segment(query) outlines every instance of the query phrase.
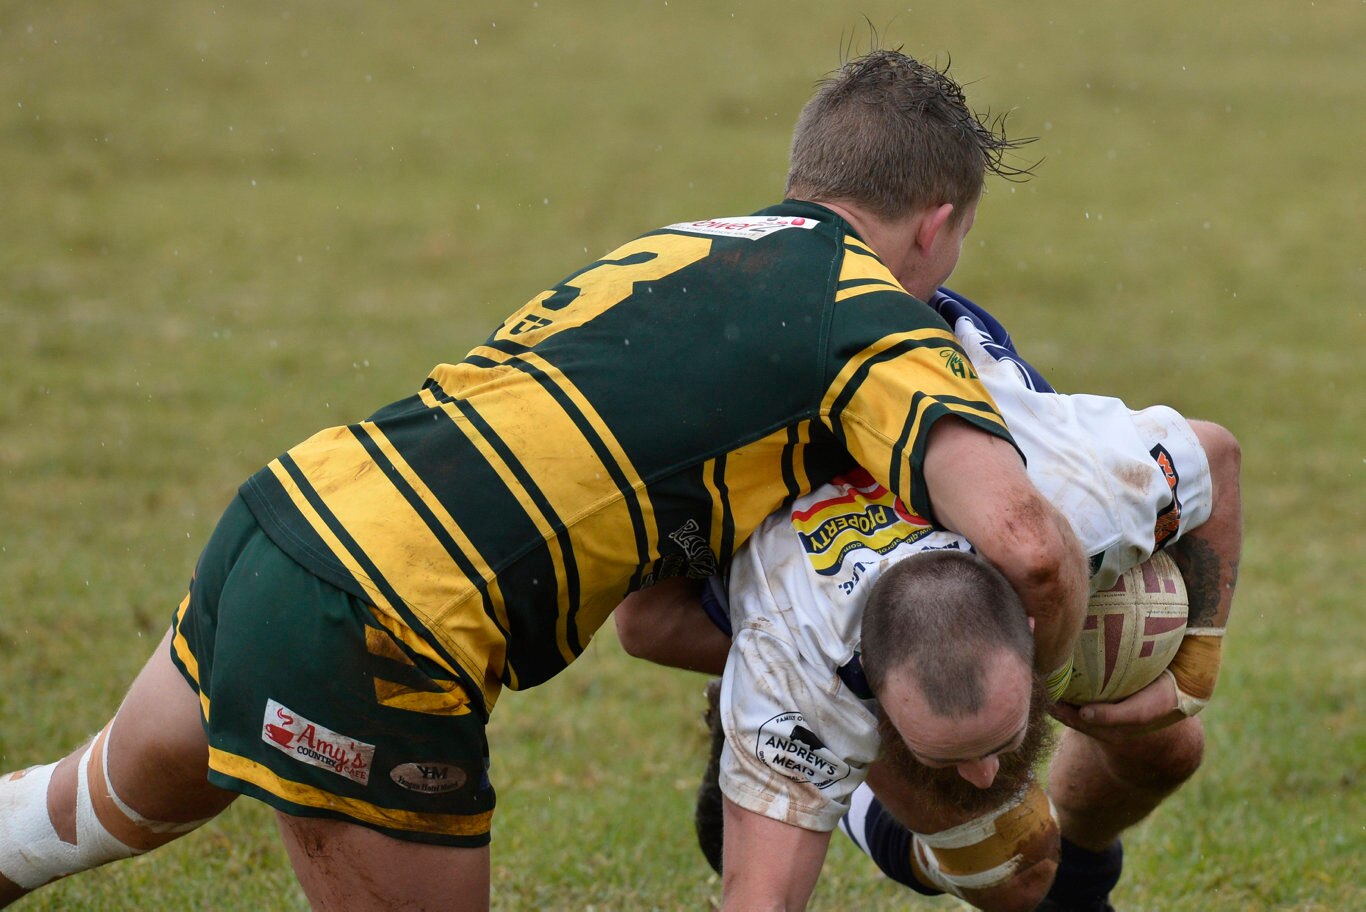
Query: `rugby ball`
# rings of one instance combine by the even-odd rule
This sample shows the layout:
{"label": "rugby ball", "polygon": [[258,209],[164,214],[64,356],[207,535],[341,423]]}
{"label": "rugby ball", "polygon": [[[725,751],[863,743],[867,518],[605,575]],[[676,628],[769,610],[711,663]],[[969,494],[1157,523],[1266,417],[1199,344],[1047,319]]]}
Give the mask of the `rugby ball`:
{"label": "rugby ball", "polygon": [[1184,637],[1189,607],[1185,583],[1173,560],[1163,552],[1156,552],[1148,561],[1123,573],[1113,587],[1091,596],[1081,636],[1074,652],[1074,674],[1060,700],[1075,704],[1117,701],[1137,692],[1157,678],[1167,667]]}

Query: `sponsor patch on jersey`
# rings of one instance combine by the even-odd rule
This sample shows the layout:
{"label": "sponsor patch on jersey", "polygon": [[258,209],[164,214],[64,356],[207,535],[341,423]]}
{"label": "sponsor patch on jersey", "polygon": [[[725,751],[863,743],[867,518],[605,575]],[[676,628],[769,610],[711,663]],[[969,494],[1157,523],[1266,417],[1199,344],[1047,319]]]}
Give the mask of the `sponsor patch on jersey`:
{"label": "sponsor patch on jersey", "polygon": [[375,746],[340,734],[305,718],[272,699],[267,702],[261,738],[265,743],[298,760],[343,776],[362,785],[368,784]]}
{"label": "sponsor patch on jersey", "polygon": [[390,772],[390,779],[404,789],[425,794],[442,794],[460,789],[468,781],[468,775],[463,768],[448,763],[432,762],[407,762],[394,767]]}
{"label": "sponsor patch on jersey", "polygon": [[756,741],[756,757],[779,774],[792,780],[809,782],[818,789],[824,789],[848,776],[851,770],[843,760],[830,751],[821,738],[809,727],[803,713],[796,711],[788,711],[773,717],[760,727]]}
{"label": "sponsor patch on jersey", "polygon": [[813,218],[786,216],[764,216],[762,217],[723,217],[668,225],[665,229],[720,236],[736,237],[757,240],[778,231],[794,228],[811,230],[820,222]]}
{"label": "sponsor patch on jersey", "polygon": [[853,550],[866,549],[884,555],[903,542],[915,541],[934,531],[927,521],[909,511],[901,501],[864,471],[860,470],[833,481],[840,493],[794,510],[792,514],[793,527],[816,572],[821,575],[832,576],[840,573],[846,556]]}
{"label": "sponsor patch on jersey", "polygon": [[1171,497],[1167,504],[1158,511],[1154,531],[1154,550],[1160,550],[1180,532],[1182,505],[1178,496],[1179,476],[1172,455],[1160,444],[1153,447],[1150,454],[1161,470],[1169,486]]}

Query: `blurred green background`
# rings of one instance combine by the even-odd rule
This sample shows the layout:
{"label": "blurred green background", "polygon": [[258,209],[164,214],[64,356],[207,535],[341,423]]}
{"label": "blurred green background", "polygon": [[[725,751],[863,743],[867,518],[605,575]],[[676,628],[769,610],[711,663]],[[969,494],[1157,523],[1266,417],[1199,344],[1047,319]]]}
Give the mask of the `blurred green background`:
{"label": "blurred green background", "polygon": [[[164,627],[213,522],[244,476],[318,427],[353,420],[416,389],[432,364],[456,359],[532,295],[621,241],[665,222],[752,212],[780,196],[791,122],[817,79],[871,37],[952,67],[976,108],[1009,113],[1012,133],[1040,137],[1018,161],[1043,160],[1027,184],[991,183],[953,286],[990,307],[1059,388],[1120,395],[1136,407],[1160,401],[1231,427],[1243,443],[1247,537],[1241,585],[1219,696],[1207,714],[1209,760],[1197,779],[1128,838],[1128,871],[1114,898],[1121,909],[1336,910],[1366,907],[1363,560],[1366,444],[1366,234],[1362,150],[1366,145],[1366,6],[1356,0],[1229,4],[1079,2],[648,2],[123,4],[0,0],[0,769],[52,760],[103,724]],[[491,730],[500,803],[494,842],[495,909],[699,909],[717,901],[719,887],[692,844],[691,795],[702,762],[701,677],[624,659],[608,629],[581,662],[546,687],[501,701]],[[268,812],[241,800],[220,820],[165,850],[39,891],[22,909],[303,909]],[[951,908],[891,888],[837,838],[813,909]]]}

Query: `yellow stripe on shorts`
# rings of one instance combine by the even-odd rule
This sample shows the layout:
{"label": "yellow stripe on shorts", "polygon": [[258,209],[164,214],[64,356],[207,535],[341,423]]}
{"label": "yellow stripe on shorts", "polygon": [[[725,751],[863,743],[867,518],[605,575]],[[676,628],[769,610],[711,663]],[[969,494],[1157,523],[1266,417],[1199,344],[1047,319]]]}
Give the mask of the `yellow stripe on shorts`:
{"label": "yellow stripe on shorts", "polygon": [[473,815],[424,814],[383,807],[355,799],[337,795],[318,788],[278,777],[267,767],[248,759],[209,746],[209,767],[222,774],[252,785],[296,805],[339,813],[360,822],[391,829],[455,836],[480,836],[490,831],[493,810]]}

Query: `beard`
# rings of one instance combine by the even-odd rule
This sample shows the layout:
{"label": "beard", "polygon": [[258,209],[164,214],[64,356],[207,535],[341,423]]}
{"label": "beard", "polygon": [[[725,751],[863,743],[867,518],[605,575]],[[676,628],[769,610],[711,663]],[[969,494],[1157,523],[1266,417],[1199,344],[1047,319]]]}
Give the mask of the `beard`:
{"label": "beard", "polygon": [[1034,674],[1025,738],[1018,749],[998,756],[999,770],[990,787],[979,788],[961,777],[954,767],[935,768],[926,766],[914,758],[901,735],[879,707],[878,713],[881,745],[878,761],[912,789],[929,793],[967,813],[980,813],[996,808],[1025,787],[1037,762],[1052,745],[1054,738],[1047,711],[1048,699],[1043,677]]}

